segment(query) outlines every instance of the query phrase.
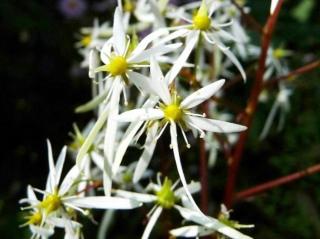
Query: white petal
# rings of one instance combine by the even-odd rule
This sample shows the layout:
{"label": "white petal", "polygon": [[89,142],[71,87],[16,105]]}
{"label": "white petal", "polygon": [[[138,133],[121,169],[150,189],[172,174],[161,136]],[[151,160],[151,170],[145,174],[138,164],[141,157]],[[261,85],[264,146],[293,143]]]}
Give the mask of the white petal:
{"label": "white petal", "polygon": [[170,234],[176,237],[194,237],[205,236],[210,235],[214,233],[214,230],[206,229],[205,227],[201,226],[191,225],[193,226],[186,226],[175,229],[170,230]]}
{"label": "white petal", "polygon": [[58,185],[60,181],[61,176],[63,168],[63,167],[65,160],[67,149],[67,148],[68,147],[64,146],[57,160],[56,167],[55,166],[56,170],[56,178],[55,185]]}
{"label": "white petal", "polygon": [[103,170],[104,161],[104,157],[94,151],[92,153],[91,151],[91,156],[92,160],[97,166],[100,170]]}
{"label": "white petal", "polygon": [[155,120],[160,119],[164,117],[164,115],[163,111],[159,109],[149,108],[143,109],[145,108],[140,108],[142,109],[136,109],[128,111],[125,112],[117,116],[115,119],[121,122],[129,122],[140,121]]}
{"label": "white petal", "polygon": [[142,239],[148,239],[154,226],[160,215],[163,209],[161,207],[157,207],[150,218],[148,223],[141,238]]}
{"label": "white petal", "polygon": [[106,121],[107,117],[109,113],[109,107],[106,107],[100,115],[94,126],[93,126],[81,147],[76,157],[76,164],[79,165],[80,165],[82,160],[84,156],[88,151],[95,139],[101,128],[102,128]]}
{"label": "white petal", "polygon": [[49,169],[49,173],[46,186],[46,191],[51,192],[53,192],[55,188],[57,185],[55,184],[56,172],[53,157],[52,149],[50,141],[47,138],[48,155]]}
{"label": "white petal", "polygon": [[162,35],[164,35],[168,33],[168,30],[164,29],[161,29],[157,30],[148,35],[140,41],[140,42],[134,50],[131,55],[131,57],[135,57],[135,56],[140,54],[144,49],[146,49],[151,42],[157,39]]}
{"label": "white petal", "polygon": [[100,57],[103,63],[105,64],[109,64],[110,60],[109,58],[111,54],[112,48],[112,38],[111,38],[105,42],[101,50]]}
{"label": "white petal", "polygon": [[[80,170],[78,166],[78,165],[74,165],[67,174],[62,182],[60,187],[59,188],[59,195],[63,195],[68,192],[73,185],[76,180],[79,177],[80,173],[81,168]],[[84,160],[83,161],[84,163]]]}
{"label": "white petal", "polygon": [[117,174],[119,167],[122,161],[124,155],[129,145],[132,141],[137,132],[143,123],[143,121],[138,121],[130,124],[122,138],[122,140],[118,146],[115,154],[115,158],[112,165],[112,174],[115,175]]}
{"label": "white petal", "polygon": [[246,74],[242,66],[238,60],[232,52],[221,43],[218,43],[217,45],[223,52],[231,61],[237,68],[240,72],[245,82],[246,80]]}
{"label": "white petal", "polygon": [[161,70],[160,66],[157,61],[156,61],[154,57],[151,57],[150,60],[150,67],[151,79],[161,79],[163,78],[163,74]]}
{"label": "white petal", "polygon": [[184,29],[180,29],[172,33],[171,33],[160,40],[155,44],[162,44],[170,41],[180,37],[185,37],[186,34],[190,32],[190,30],[188,29],[182,28]]}
{"label": "white petal", "polygon": [[[201,189],[201,184],[198,182],[194,182],[192,181],[191,183],[187,185],[188,189],[189,190],[191,194],[199,192]],[[175,191],[175,195],[178,197],[180,197],[184,195],[185,195],[185,191],[183,187],[181,188],[180,188]]]}
{"label": "white petal", "polygon": [[148,131],[144,147],[144,150],[142,154],[139,159],[134,172],[133,179],[133,183],[137,183],[140,179],[147,168],[154,152],[155,147],[157,143],[156,136],[158,129],[158,122],[155,122],[152,126],[152,127],[148,129]]}
{"label": "white petal", "polygon": [[73,198],[69,198],[64,200],[64,201],[77,207],[84,208],[109,209],[131,209],[142,206],[141,205],[141,203],[136,201],[122,198],[115,197],[95,196],[91,196],[93,197]]}
{"label": "white petal", "polygon": [[234,133],[243,131],[247,129],[247,127],[245,126],[240,125],[223,121],[205,118],[193,116],[186,116],[186,121],[190,121],[193,125],[194,124],[201,129],[206,131],[220,133]]}
{"label": "white petal", "polygon": [[28,185],[27,190],[27,196],[28,202],[32,205],[37,205],[39,202],[32,187],[33,186]]}
{"label": "white petal", "polygon": [[187,36],[184,50],[182,52],[171,69],[167,74],[165,78],[166,78],[166,82],[170,85],[179,73],[182,67],[183,67],[187,60],[190,54],[198,41],[199,35],[199,31],[191,31],[189,35]]}
{"label": "white petal", "polygon": [[276,115],[276,111],[277,112],[280,105],[279,106],[279,102],[275,101],[272,107],[265,123],[262,131],[259,137],[260,140],[264,139],[267,135],[270,129]]}
{"label": "white petal", "polygon": [[117,7],[115,10],[113,26],[113,44],[115,48],[115,49],[119,55],[124,55],[126,48],[126,38],[124,29],[123,22],[122,14],[119,8]]}
{"label": "white petal", "polygon": [[158,45],[150,48],[133,57],[130,57],[128,60],[129,63],[137,63],[149,60],[151,56],[157,56],[162,55],[175,50],[181,46],[183,44],[179,43],[174,43],[176,44],[164,45]]}
{"label": "white petal", "polygon": [[[32,233],[36,235],[40,235],[42,239],[47,238],[54,234],[54,230],[51,228],[45,228],[37,226],[31,225],[30,224],[30,229]],[[39,237],[34,237],[37,238]]]}
{"label": "white petal", "polygon": [[196,106],[200,104],[208,99],[213,95],[222,87],[225,82],[225,80],[219,80],[217,81],[212,83],[196,91],[184,99],[181,103],[181,107],[185,109],[188,109]]}
{"label": "white petal", "polygon": [[152,92],[151,87],[150,85],[152,84],[151,79],[139,73],[131,71],[128,71],[127,74],[129,79],[138,89],[147,94],[149,94]]}
{"label": "white petal", "polygon": [[122,197],[122,198],[131,199],[139,202],[146,203],[154,202],[158,199],[157,198],[155,195],[139,193],[132,192],[121,190],[116,190],[116,195]]}
{"label": "white petal", "polygon": [[195,210],[198,210],[201,214],[201,212],[194,200],[188,188],[187,182],[186,181],[181,163],[178,147],[177,138],[177,133],[176,124],[173,122],[171,122],[170,125],[171,144],[172,145],[175,161],[178,173],[180,177],[181,182],[185,190],[185,192],[187,196],[192,204]]}
{"label": "white petal", "polygon": [[279,0],[271,0],[270,14],[272,15],[273,14],[275,9],[276,9],[277,3],[278,5]]}

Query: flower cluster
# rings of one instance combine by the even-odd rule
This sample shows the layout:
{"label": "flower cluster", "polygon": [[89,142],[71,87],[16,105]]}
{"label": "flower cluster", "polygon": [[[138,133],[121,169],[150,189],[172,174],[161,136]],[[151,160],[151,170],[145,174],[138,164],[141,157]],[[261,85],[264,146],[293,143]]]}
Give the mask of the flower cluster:
{"label": "flower cluster", "polygon": [[[215,218],[205,215],[199,208],[192,195],[200,191],[200,183],[189,180],[184,174],[188,166],[182,160],[181,149],[187,150],[195,143],[194,138],[198,136],[208,141],[208,145],[216,145],[209,133],[223,134],[229,138],[236,138],[236,133],[246,130],[245,126],[222,120],[226,118],[232,122],[233,116],[220,113],[213,104],[209,112],[203,112],[200,106],[216,95],[222,95],[225,79],[239,72],[245,82],[246,74],[238,58],[248,59],[257,55],[240,23],[240,13],[230,0],[193,2],[177,7],[164,0],[127,0],[119,2],[114,12],[113,25],[108,22],[101,24],[95,19],[93,27],[82,29],[79,41],[76,45],[84,59],[81,66],[88,69],[89,77],[92,81],[93,99],[78,107],[75,112],[95,111],[95,117],[82,132],[75,125],[74,141],[68,148],[75,161],[74,165],[61,180],[67,147],[63,148],[56,162],[54,162],[50,142],[48,141],[49,174],[46,185],[43,191],[28,185],[27,198],[21,200],[21,204],[29,204],[23,208],[28,214],[25,226],[29,226],[33,238],[47,238],[54,234],[56,228],[62,228],[65,232],[65,238],[83,238],[81,224],[77,221],[79,213],[91,218],[91,209],[116,209],[129,210],[150,203],[154,205],[147,216],[149,220],[141,238],[148,238],[162,211],[176,209],[181,215],[183,220],[195,222],[199,225],[184,226],[170,231],[173,236],[196,237],[217,233],[230,238],[250,238],[237,230],[240,224],[230,223],[228,211],[224,208],[222,216]],[[160,157],[155,155],[157,142],[168,143],[166,131],[168,127],[170,137],[168,151],[172,151],[177,174],[178,178],[175,184],[170,180],[168,171],[154,168],[151,161]],[[128,154],[128,148],[141,148],[140,156],[126,164],[125,159]],[[100,238],[105,238],[104,232],[113,213],[106,212],[106,216],[100,227]],[[285,102],[289,94],[279,93],[277,102]],[[158,174],[157,183],[145,184],[145,180],[153,177]],[[164,156],[160,160],[170,160],[170,153]],[[280,63],[269,60],[270,64],[275,66]],[[279,58],[277,54],[270,54],[271,58]],[[158,172],[162,170],[163,182]],[[185,142],[185,146],[179,143],[180,139]],[[103,186],[103,195],[98,189]],[[182,187],[175,189],[181,181]],[[233,73],[234,66],[238,71]],[[214,57],[213,61],[207,60]]]}

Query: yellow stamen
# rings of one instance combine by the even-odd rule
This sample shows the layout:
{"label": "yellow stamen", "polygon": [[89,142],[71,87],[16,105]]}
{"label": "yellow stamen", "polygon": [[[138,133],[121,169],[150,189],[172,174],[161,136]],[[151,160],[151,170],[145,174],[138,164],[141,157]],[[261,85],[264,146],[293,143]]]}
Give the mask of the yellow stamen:
{"label": "yellow stamen", "polygon": [[28,217],[28,219],[27,224],[32,225],[40,225],[42,221],[42,214],[39,212],[34,212],[33,214]]}
{"label": "yellow stamen", "polygon": [[54,193],[56,194],[51,194],[45,197],[45,199],[39,204],[40,208],[44,209],[47,214],[48,214],[55,211],[60,208],[61,204],[61,200],[58,194]]}
{"label": "yellow stamen", "polygon": [[83,37],[80,42],[82,46],[86,47],[89,46],[90,42],[91,44],[92,39],[91,35],[87,35],[83,36]]}
{"label": "yellow stamen", "polygon": [[183,112],[179,105],[175,103],[168,105],[164,107],[163,111],[164,113],[165,119],[169,121],[171,120],[176,121],[180,121],[182,119],[183,113]]}
{"label": "yellow stamen", "polygon": [[132,1],[130,0],[125,0],[124,5],[124,11],[129,12],[133,12],[135,7]]}
{"label": "yellow stamen", "polygon": [[112,57],[109,64],[107,65],[106,66],[106,70],[113,76],[123,75],[126,71],[128,67],[128,65],[126,59],[122,56],[114,56],[116,57]]}

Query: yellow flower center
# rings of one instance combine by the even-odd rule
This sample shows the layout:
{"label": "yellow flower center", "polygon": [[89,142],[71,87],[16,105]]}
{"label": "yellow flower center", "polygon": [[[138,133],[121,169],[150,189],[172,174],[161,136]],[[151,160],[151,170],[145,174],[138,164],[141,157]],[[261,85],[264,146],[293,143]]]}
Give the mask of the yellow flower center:
{"label": "yellow flower center", "polygon": [[92,39],[91,35],[87,35],[83,37],[80,42],[81,42],[81,44],[85,47],[89,46],[90,42],[91,44]]}
{"label": "yellow flower center", "polygon": [[182,119],[183,113],[183,112],[179,105],[175,103],[168,105],[164,107],[163,111],[164,113],[165,119],[169,121],[171,120],[176,121],[180,121]]}
{"label": "yellow flower center", "polygon": [[168,209],[172,208],[177,200],[176,195],[175,197],[174,193],[171,188],[172,186],[172,181],[167,178],[165,178],[165,180],[163,184],[161,189],[157,192],[156,191],[157,199],[157,203],[162,207],[166,209]]}
{"label": "yellow flower center", "polygon": [[40,204],[40,208],[44,209],[46,212],[48,214],[57,210],[61,205],[62,204],[61,201],[60,197],[55,193],[56,194],[51,194],[45,197],[45,198]]}
{"label": "yellow flower center", "polygon": [[211,24],[211,18],[210,20],[209,16],[202,14],[198,12],[193,18],[193,25],[194,29],[201,30],[203,30],[204,31],[209,29]]}
{"label": "yellow flower center", "polygon": [[124,7],[124,11],[129,12],[133,12],[134,11],[134,7],[135,7],[131,0],[125,0]]}
{"label": "yellow flower center", "polygon": [[28,220],[27,224],[32,225],[40,225],[42,220],[42,214],[39,212],[35,212],[30,216],[29,215]]}
{"label": "yellow flower center", "polygon": [[274,50],[272,54],[273,54],[273,57],[279,59],[286,57],[288,55],[287,51],[281,48],[278,48]]}
{"label": "yellow flower center", "polygon": [[128,64],[125,58],[126,57],[120,56],[114,56],[116,57],[112,57],[109,64],[106,66],[106,70],[113,76],[116,76],[123,75],[126,71],[128,67]]}

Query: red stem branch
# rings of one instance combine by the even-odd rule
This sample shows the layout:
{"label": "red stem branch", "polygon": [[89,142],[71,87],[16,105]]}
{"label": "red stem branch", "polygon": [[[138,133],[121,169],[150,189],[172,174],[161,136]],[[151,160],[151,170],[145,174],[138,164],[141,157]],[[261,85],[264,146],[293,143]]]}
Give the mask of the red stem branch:
{"label": "red stem branch", "polygon": [[242,114],[241,121],[242,124],[248,127],[248,129],[240,134],[239,139],[236,145],[228,166],[227,179],[225,191],[225,197],[224,202],[227,207],[230,208],[233,202],[234,192],[236,180],[240,163],[243,153],[248,134],[252,121],[258,102],[258,98],[261,91],[263,87],[263,77],[265,70],[265,66],[267,54],[276,22],[282,5],[284,0],[279,0],[278,4],[273,14],[269,16],[269,17],[264,27],[263,32],[261,43],[261,56],[260,54],[258,69],[256,75],[255,81],[252,87],[248,103],[245,110]]}
{"label": "red stem branch", "polygon": [[266,191],[284,184],[290,183],[294,181],[313,174],[320,172],[320,164],[317,164],[301,171],[296,172],[286,176],[281,177],[277,179],[258,185],[242,191],[238,192],[235,197],[236,200],[240,200],[246,198],[259,194]]}

